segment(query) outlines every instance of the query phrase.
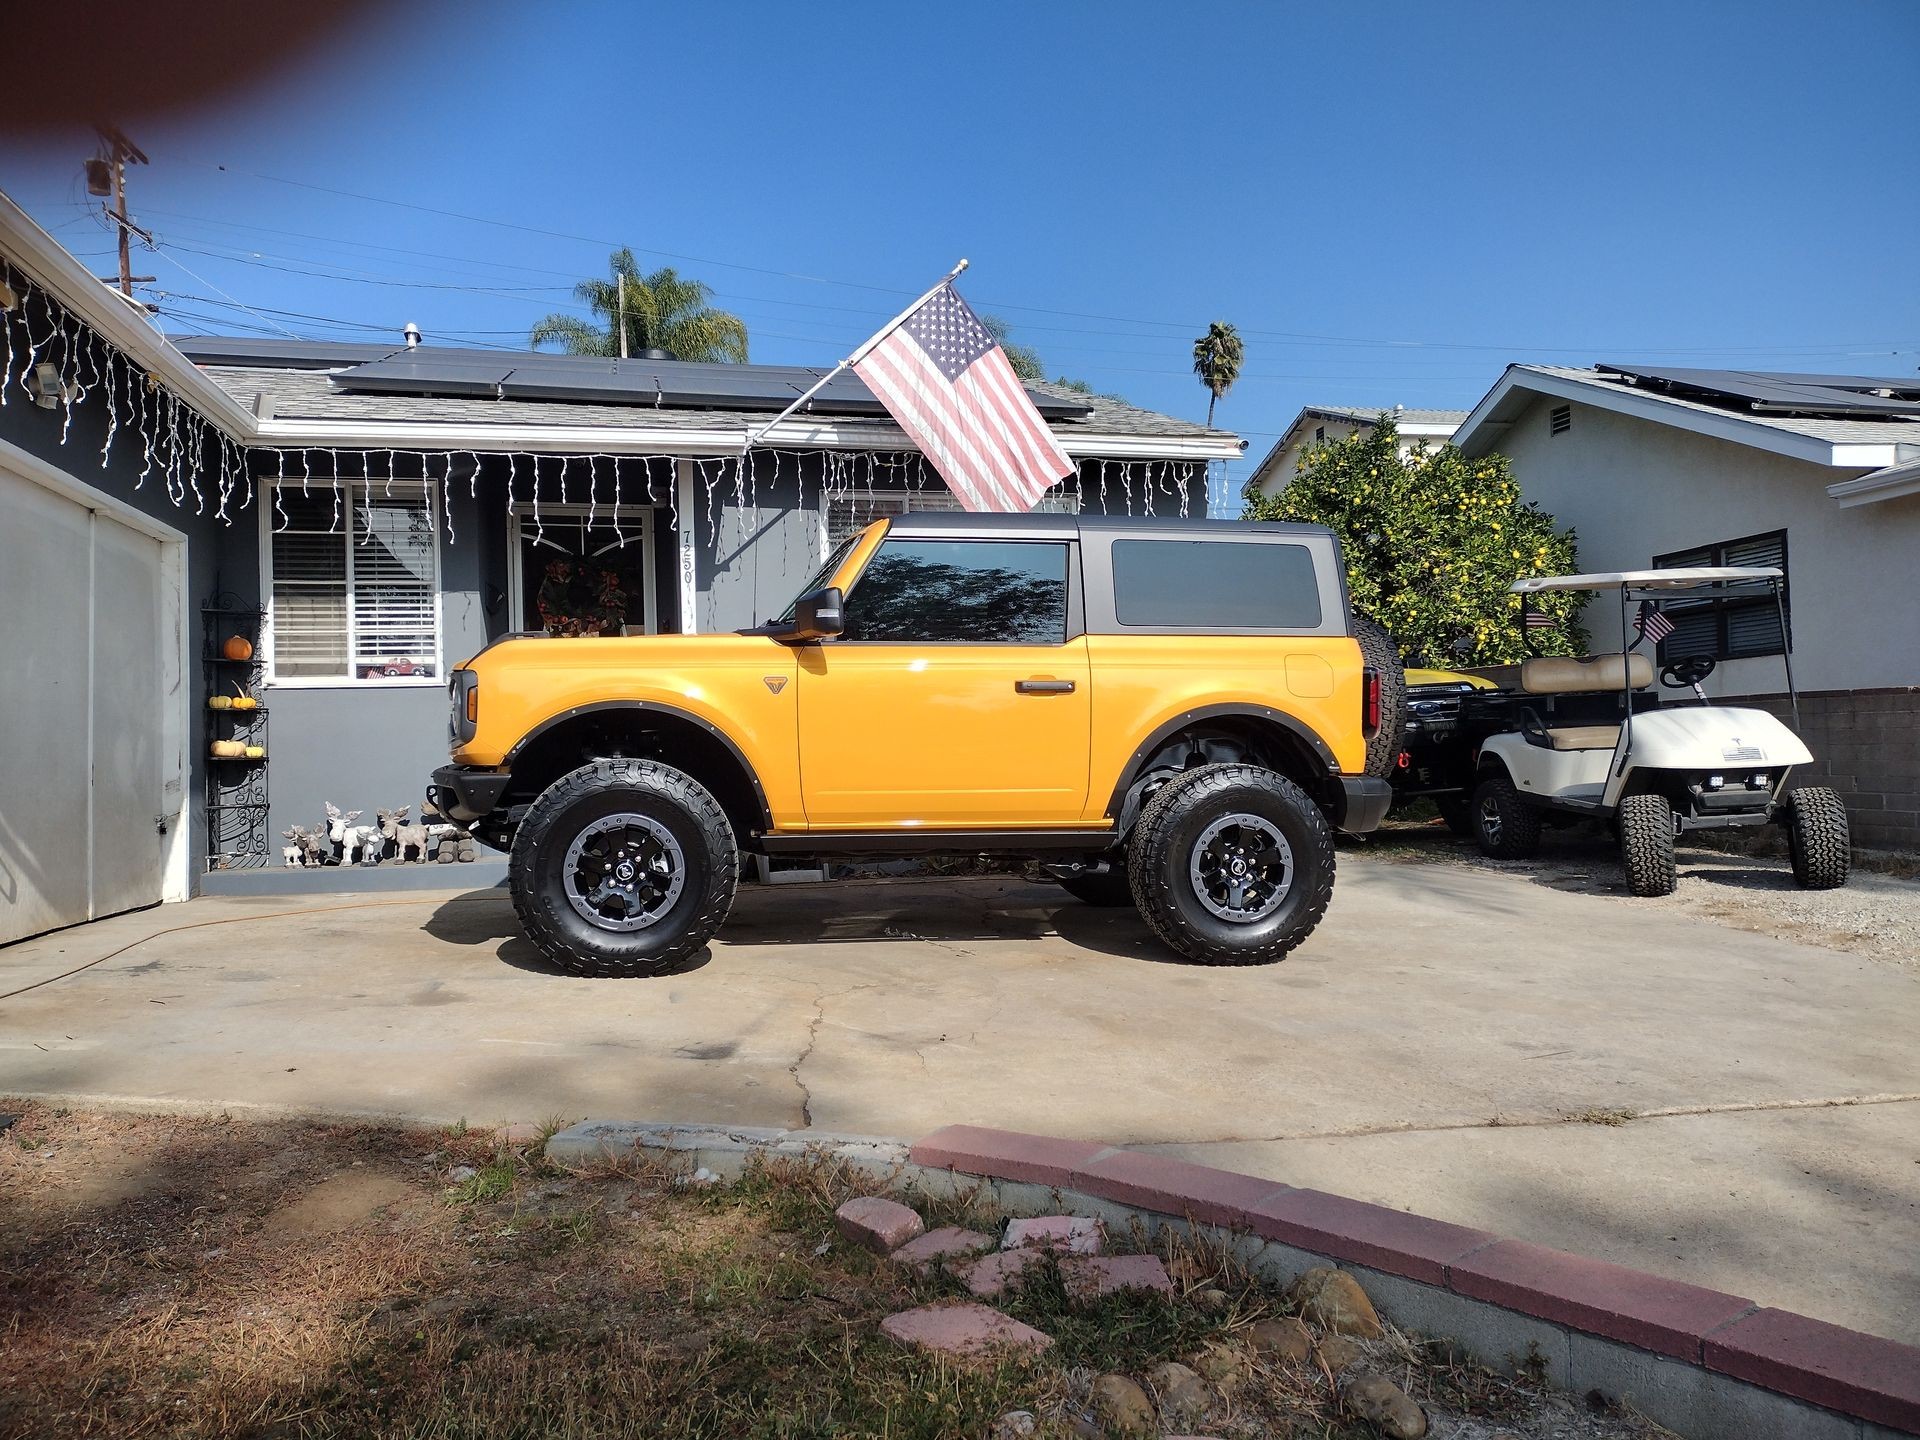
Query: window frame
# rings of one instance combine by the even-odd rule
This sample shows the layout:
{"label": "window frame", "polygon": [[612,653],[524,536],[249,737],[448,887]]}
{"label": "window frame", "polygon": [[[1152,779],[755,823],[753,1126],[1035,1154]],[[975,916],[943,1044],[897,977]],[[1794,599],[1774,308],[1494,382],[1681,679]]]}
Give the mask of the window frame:
{"label": "window frame", "polygon": [[[1714,618],[1715,636],[1712,658],[1718,662],[1761,660],[1787,655],[1792,650],[1792,608],[1788,528],[1783,527],[1711,543],[1691,546],[1651,557],[1653,569],[1680,568],[1679,560],[1715,567],[1727,565],[1725,554],[1730,548],[1778,539],[1781,577],[1778,603],[1782,632],[1777,648],[1732,653],[1728,615],[1736,610],[1759,609],[1774,613],[1774,597],[1711,598],[1693,602],[1671,600],[1663,603],[1660,610],[1670,618],[1709,609]],[[1660,641],[1655,649],[1659,663],[1703,653],[1697,649],[1669,650],[1671,636]],[[1708,557],[1704,562],[1694,559],[1704,551]]]}
{"label": "window frame", "polygon": [[[1209,534],[1205,528],[1188,527],[1159,529],[1145,524],[1122,531],[1108,528],[1086,529],[1081,532],[1089,633],[1103,635],[1181,635],[1199,637],[1333,637],[1348,636],[1350,608],[1345,573],[1334,537],[1309,527],[1260,526],[1229,538],[1203,539],[1203,543],[1287,544],[1306,548],[1313,563],[1321,607],[1321,623],[1314,627],[1244,626],[1184,626],[1128,624],[1119,621],[1111,547],[1118,540],[1160,540],[1193,541]],[[1199,522],[1199,527],[1211,527],[1214,522]]]}
{"label": "window frame", "polygon": [[[596,505],[570,504],[540,504],[538,515],[570,518],[610,517],[617,512],[623,525],[631,519],[642,538],[626,541],[626,545],[642,544],[644,598],[642,623],[645,635],[658,635],[659,631],[655,512],[657,505]],[[525,560],[522,541],[531,533],[522,522],[536,513],[532,501],[519,501],[510,506],[508,531],[509,623],[514,633],[540,630],[539,617],[525,614]]]}
{"label": "window frame", "polygon": [[834,637],[830,644],[854,646],[987,646],[1056,649],[1074,643],[1085,635],[1084,610],[1081,601],[1082,577],[1079,542],[1061,537],[1022,539],[995,537],[955,536],[951,540],[887,534],[868,557],[846,592],[843,604],[850,606],[865,575],[889,544],[981,544],[1063,547],[1066,551],[1066,597],[1064,635],[1058,640],[1012,640],[965,638],[948,640],[926,639],[886,640],[857,639],[845,634]]}
{"label": "window frame", "polygon": [[[445,647],[443,572],[441,549],[441,482],[434,480],[393,480],[394,487],[412,487],[424,493],[431,536],[433,660],[434,673],[430,676],[361,677],[353,675],[353,606],[352,527],[356,486],[361,493],[389,483],[383,478],[327,476],[293,477],[268,476],[255,479],[264,503],[260,506],[260,590],[264,614],[261,637],[265,655],[261,685],[279,689],[444,689],[448,683]],[[272,498],[278,488],[307,488],[342,489],[342,504],[347,553],[346,593],[347,607],[348,674],[343,676],[279,676],[274,592],[273,537],[277,510]]]}

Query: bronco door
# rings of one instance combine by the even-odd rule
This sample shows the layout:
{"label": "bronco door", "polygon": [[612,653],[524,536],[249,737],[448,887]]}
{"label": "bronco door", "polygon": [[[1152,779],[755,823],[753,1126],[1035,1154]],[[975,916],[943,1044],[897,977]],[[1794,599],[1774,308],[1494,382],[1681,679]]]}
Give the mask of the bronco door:
{"label": "bronco door", "polygon": [[843,636],[800,650],[798,675],[801,784],[809,828],[866,830],[1035,827],[1079,822],[1087,794],[1090,714],[1089,676],[1073,544],[1066,539],[901,539],[887,538],[847,593]]}

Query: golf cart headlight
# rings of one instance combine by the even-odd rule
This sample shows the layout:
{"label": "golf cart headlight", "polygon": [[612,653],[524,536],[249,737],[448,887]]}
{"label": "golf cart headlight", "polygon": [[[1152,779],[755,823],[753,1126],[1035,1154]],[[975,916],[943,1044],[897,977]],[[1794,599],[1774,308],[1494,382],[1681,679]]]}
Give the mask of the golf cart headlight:
{"label": "golf cart headlight", "polygon": [[1709,775],[1705,781],[1704,788],[1709,792],[1722,790],[1724,783],[1724,777],[1720,775]]}
{"label": "golf cart headlight", "polygon": [[1749,788],[1756,790],[1764,790],[1770,788],[1770,776],[1763,772],[1757,772],[1749,776],[1748,782]]}

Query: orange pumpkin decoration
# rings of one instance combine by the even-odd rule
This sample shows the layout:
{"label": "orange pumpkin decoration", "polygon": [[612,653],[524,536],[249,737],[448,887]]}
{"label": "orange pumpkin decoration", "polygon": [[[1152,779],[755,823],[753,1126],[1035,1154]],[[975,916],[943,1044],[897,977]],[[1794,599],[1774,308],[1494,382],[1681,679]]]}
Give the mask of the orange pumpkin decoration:
{"label": "orange pumpkin decoration", "polygon": [[226,659],[233,661],[246,661],[252,658],[253,648],[250,642],[242,636],[235,635],[228,638],[223,644],[223,654]]}

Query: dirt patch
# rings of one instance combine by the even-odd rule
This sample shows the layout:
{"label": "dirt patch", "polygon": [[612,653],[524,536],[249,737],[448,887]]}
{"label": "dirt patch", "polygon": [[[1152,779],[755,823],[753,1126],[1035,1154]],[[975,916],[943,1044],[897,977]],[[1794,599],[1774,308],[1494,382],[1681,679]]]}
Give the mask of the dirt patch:
{"label": "dirt patch", "polygon": [[1612,839],[1587,826],[1545,833],[1538,856],[1529,861],[1496,861],[1483,858],[1472,843],[1453,836],[1442,823],[1393,820],[1362,844],[1365,853],[1387,861],[1450,864],[1515,874],[1557,890],[1615,898],[1621,903],[1708,919],[1733,928],[1897,964],[1920,973],[1920,883],[1896,857],[1873,856],[1871,865],[1857,861],[1848,885],[1838,890],[1808,891],[1796,885],[1782,842],[1771,830],[1738,840],[1687,837],[1675,848],[1679,886],[1671,897],[1630,897]]}
{"label": "dirt patch", "polygon": [[[0,1437],[76,1434],[217,1437],[621,1437],[982,1436],[1007,1411],[1032,1411],[1040,1438],[1076,1435],[1093,1376],[1110,1369],[1141,1376],[1164,1360],[1218,1363],[1224,1377],[1206,1433],[1227,1437],[1370,1437],[1317,1368],[1261,1362],[1244,1338],[1255,1323],[1293,1308],[1220,1255],[1185,1245],[1162,1254],[1177,1277],[1176,1294],[1075,1302],[1050,1268],[1004,1307],[1054,1337],[1055,1350],[1039,1360],[957,1367],[892,1347],[877,1322],[896,1310],[962,1295],[957,1279],[896,1266],[836,1239],[831,1210],[864,1182],[818,1165],[758,1172],[732,1187],[692,1185],[665,1168],[641,1165],[568,1175],[480,1133],[73,1114],[25,1103],[0,1152]],[[1661,1433],[1630,1413],[1564,1398],[1466,1364],[1446,1346],[1389,1330],[1363,1357],[1426,1407],[1437,1437],[1632,1440]],[[979,1205],[920,1201],[929,1223],[994,1227],[1001,1217]],[[88,1151],[110,1149],[130,1162],[110,1192],[84,1179]]]}

